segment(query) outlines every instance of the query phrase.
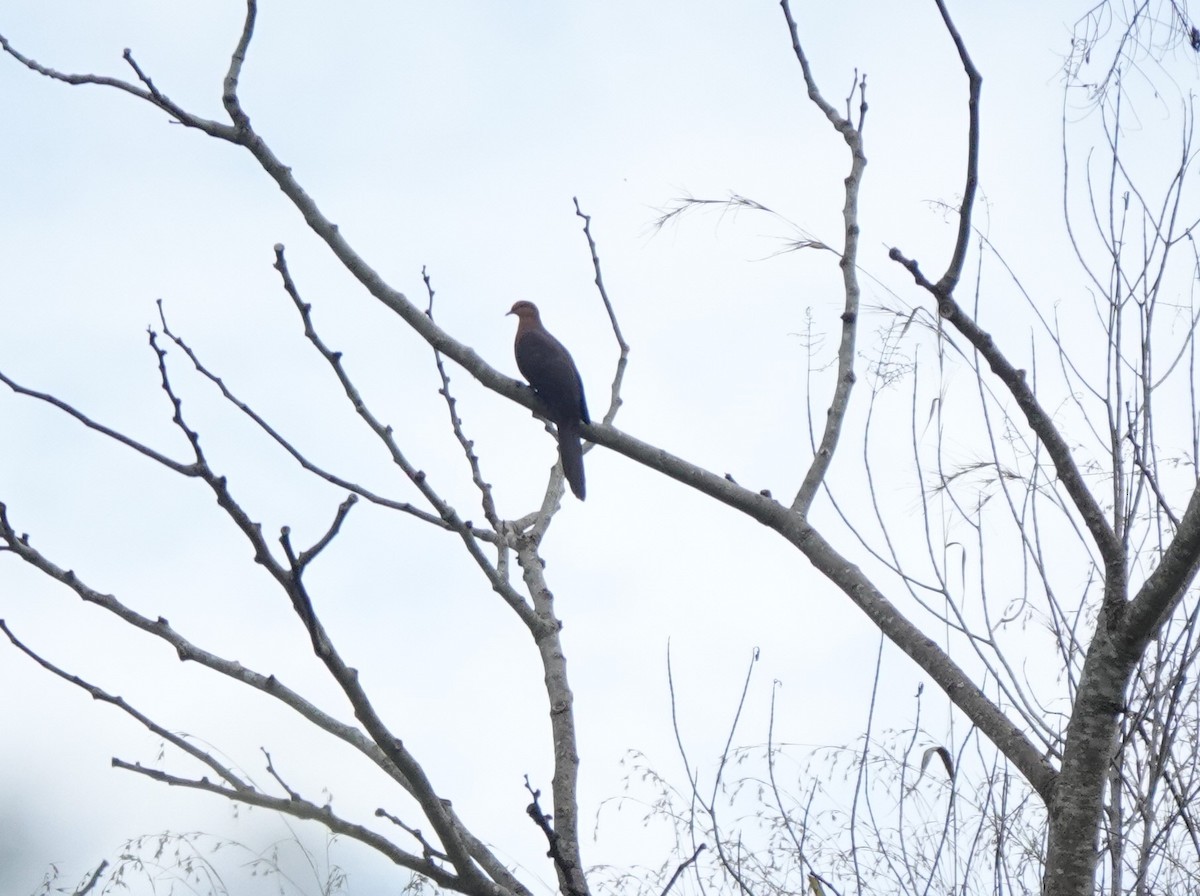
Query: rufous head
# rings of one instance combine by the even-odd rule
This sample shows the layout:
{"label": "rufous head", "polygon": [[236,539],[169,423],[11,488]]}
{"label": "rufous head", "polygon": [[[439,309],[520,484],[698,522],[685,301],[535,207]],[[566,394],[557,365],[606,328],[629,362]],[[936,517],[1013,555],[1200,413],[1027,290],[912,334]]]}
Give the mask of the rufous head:
{"label": "rufous head", "polygon": [[521,320],[531,320],[535,321],[540,320],[538,308],[534,303],[522,300],[515,303],[507,314],[516,315]]}

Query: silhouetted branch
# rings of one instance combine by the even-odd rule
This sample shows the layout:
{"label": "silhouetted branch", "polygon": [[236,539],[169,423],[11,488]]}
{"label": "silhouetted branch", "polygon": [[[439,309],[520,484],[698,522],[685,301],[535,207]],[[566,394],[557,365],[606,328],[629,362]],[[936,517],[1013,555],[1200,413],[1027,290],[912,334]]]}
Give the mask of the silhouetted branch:
{"label": "silhouetted branch", "polygon": [[568,896],[586,896],[586,887],[577,887],[576,881],[581,879],[581,871],[563,852],[564,842],[551,823],[552,818],[541,809],[539,801],[540,791],[533,788],[526,774],[525,785],[533,801],[527,806],[526,813],[542,831],[548,842],[547,856],[553,860],[561,883]]}
{"label": "silhouetted branch", "polygon": [[695,849],[692,855],[678,866],[659,896],[667,896],[678,879],[687,868],[696,862],[702,851],[706,848],[706,844],[702,843]]}
{"label": "silhouetted branch", "polygon": [[92,891],[100,879],[103,873],[107,868],[109,864],[107,860],[102,860],[84,884],[74,892],[73,896],[85,896]]}

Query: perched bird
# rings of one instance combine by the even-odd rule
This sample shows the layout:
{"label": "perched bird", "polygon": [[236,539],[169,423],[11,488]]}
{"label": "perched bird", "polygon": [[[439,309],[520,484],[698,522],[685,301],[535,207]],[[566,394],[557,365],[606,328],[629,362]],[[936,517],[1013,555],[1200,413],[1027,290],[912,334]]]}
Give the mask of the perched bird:
{"label": "perched bird", "polygon": [[590,424],[581,378],[568,350],[543,327],[537,306],[527,301],[517,301],[508,313],[518,317],[514,349],[517,366],[541,401],[547,416],[556,425],[560,457],[565,477],[573,492],[582,501],[585,497],[585,485],[580,424]]}

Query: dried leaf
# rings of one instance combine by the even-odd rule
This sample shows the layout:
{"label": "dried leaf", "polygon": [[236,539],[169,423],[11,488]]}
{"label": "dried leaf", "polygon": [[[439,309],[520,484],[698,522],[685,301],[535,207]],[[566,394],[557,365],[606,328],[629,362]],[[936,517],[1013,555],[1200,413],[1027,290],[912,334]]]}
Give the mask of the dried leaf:
{"label": "dried leaf", "polygon": [[951,754],[945,747],[941,746],[929,747],[924,751],[919,773],[917,778],[911,787],[915,787],[924,775],[931,759],[935,754],[940,757],[947,772],[949,779],[953,780],[955,776]]}

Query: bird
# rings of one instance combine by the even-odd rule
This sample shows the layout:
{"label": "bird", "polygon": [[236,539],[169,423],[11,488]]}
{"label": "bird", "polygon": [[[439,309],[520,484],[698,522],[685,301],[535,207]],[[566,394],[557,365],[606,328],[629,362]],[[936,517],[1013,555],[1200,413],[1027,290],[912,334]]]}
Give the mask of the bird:
{"label": "bird", "polygon": [[586,496],[580,425],[590,423],[581,377],[569,352],[542,324],[537,306],[530,301],[517,301],[508,313],[518,317],[514,346],[514,353],[518,368],[541,401],[546,416],[556,426],[560,457],[565,477],[573,493],[582,501]]}

